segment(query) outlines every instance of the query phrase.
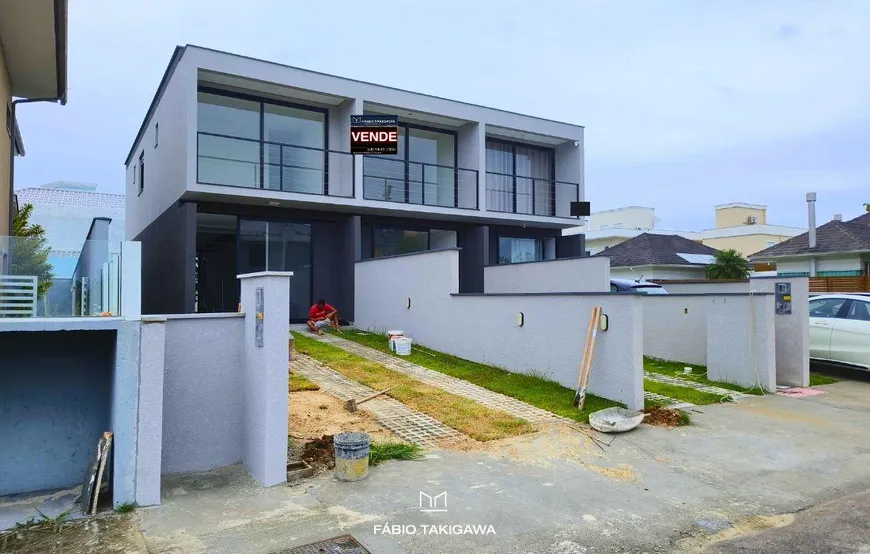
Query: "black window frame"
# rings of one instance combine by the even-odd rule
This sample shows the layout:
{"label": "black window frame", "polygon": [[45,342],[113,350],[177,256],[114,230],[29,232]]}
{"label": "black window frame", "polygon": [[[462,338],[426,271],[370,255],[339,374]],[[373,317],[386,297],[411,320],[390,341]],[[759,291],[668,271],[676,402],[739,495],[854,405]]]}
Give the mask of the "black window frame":
{"label": "black window frame", "polygon": [[[527,214],[520,212],[522,215],[528,215],[555,216],[556,211],[555,206],[556,162],[555,164],[556,153],[554,148],[504,139],[496,137],[485,136],[484,156],[490,141],[510,146],[510,150],[512,159],[512,174],[504,174],[487,170],[487,173],[504,176],[512,178],[512,212],[507,213],[517,213],[517,202],[516,183],[517,177],[524,179],[532,179],[532,191],[531,198],[532,202],[531,213]],[[516,150],[518,146],[526,148],[535,149],[549,153],[550,157],[550,166],[551,178],[549,181],[550,196],[554,199],[552,206],[553,214],[537,214],[535,210],[535,178],[526,176],[518,176],[516,172]]]}
{"label": "black window frame", "polygon": [[145,169],[144,148],[140,153],[139,158],[138,168],[139,174],[138,195],[142,194],[144,190],[145,180]]}
{"label": "black window frame", "polygon": [[[404,201],[400,203],[410,204],[410,164],[418,164],[422,166],[446,167],[454,170],[453,186],[454,190],[454,208],[459,208],[458,171],[458,132],[454,130],[428,126],[399,120],[398,127],[404,128],[405,132],[404,148],[400,159],[393,161],[401,161],[404,167]],[[453,135],[454,146],[453,167],[415,161],[409,159],[410,147],[410,129],[414,129]],[[421,205],[428,206],[425,201],[425,168],[422,175],[423,180]],[[365,159],[378,157],[373,155],[364,155],[363,160],[363,168],[365,168]],[[363,181],[365,181],[365,169],[363,169]],[[384,201],[396,202],[385,198]],[[365,187],[362,195],[365,197]],[[434,207],[444,207],[435,204]]]}
{"label": "black window frame", "polygon": [[[546,260],[546,248],[545,237],[532,236],[512,235],[498,234],[496,244],[496,265],[509,265],[521,263],[532,263],[544,261]],[[500,249],[501,239],[512,239],[533,240],[540,243],[541,251],[541,260],[534,260],[527,262],[507,262],[503,263],[501,262]]]}
{"label": "black window frame", "polygon": [[[329,146],[329,110],[323,107],[301,104],[269,97],[227,90],[200,84],[197,88],[197,94],[202,93],[255,102],[259,104],[259,140],[255,141],[245,138],[213,133],[207,133],[208,135],[240,140],[248,140],[259,143],[259,187],[245,187],[249,188],[258,188],[262,190],[272,190],[265,188],[265,150],[267,144],[274,144],[299,148],[306,148],[299,145],[264,140],[265,115],[265,105],[267,104],[322,113],[324,117],[324,143],[323,147],[324,159],[323,169],[324,181],[324,190],[322,196],[329,196],[329,152],[346,153],[338,151],[330,151]],[[199,140],[197,140],[197,183],[208,184],[217,184],[199,181]],[[356,196],[355,178],[352,187],[351,199]],[[290,192],[296,194],[312,194],[303,192],[284,191],[282,182],[280,192]],[[197,117],[197,136],[200,132],[199,122]],[[197,97],[197,106],[199,101]]]}

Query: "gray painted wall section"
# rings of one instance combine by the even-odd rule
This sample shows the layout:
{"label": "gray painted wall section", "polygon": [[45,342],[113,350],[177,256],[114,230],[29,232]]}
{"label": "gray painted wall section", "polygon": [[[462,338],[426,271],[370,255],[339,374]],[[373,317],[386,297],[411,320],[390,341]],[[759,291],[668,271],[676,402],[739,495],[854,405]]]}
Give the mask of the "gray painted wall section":
{"label": "gray painted wall section", "polygon": [[135,499],[137,452],[138,402],[140,370],[140,352],[139,348],[141,323],[137,321],[124,321],[117,332],[112,389],[110,429],[114,434],[113,441],[113,505],[117,507],[125,503],[133,503]]}
{"label": "gray painted wall section", "polygon": [[162,439],[162,473],[172,473],[205,470],[242,461],[244,426],[244,394],[243,349],[244,319],[233,314],[221,314],[225,317],[167,319],[166,323]]}
{"label": "gray painted wall section", "polygon": [[778,314],[774,315],[776,339],[776,376],[777,384],[801,387],[809,387],[809,281],[807,277],[751,279],[751,288],[756,291],[774,293],[776,283],[791,283],[792,314]]}
{"label": "gray painted wall section", "polygon": [[140,377],[138,415],[138,451],[136,463],[136,502],[140,507],[160,504],[160,491],[162,448],[162,433],[164,381],[165,345],[165,320],[143,320],[140,335]]}
{"label": "gray painted wall section", "polygon": [[0,489],[0,495],[77,486],[81,484],[87,467],[92,461],[99,438],[103,432],[110,430],[110,417],[116,332],[111,330],[95,331],[22,332],[18,331],[0,332],[0,350],[3,354],[0,366]]}
{"label": "gray painted wall section", "polygon": [[484,293],[584,292],[608,292],[610,288],[610,271],[609,258],[581,258],[554,260],[543,262],[534,262],[488,266],[484,270]]}
{"label": "gray painted wall section", "polygon": [[[242,459],[249,472],[266,487],[286,482],[286,472],[288,437],[288,392],[287,387],[289,351],[289,279],[292,273],[265,272],[241,276],[241,301],[245,311],[243,353],[244,358],[243,379],[243,419],[244,423]],[[262,288],[264,293],[263,314],[263,347],[255,345],[255,328],[258,315],[256,311],[256,288]]]}
{"label": "gray painted wall section", "polygon": [[[459,253],[456,249],[361,262],[356,266],[356,325],[371,329],[401,328],[410,337],[421,344],[471,360],[498,366],[517,373],[538,371],[572,389],[576,388],[579,367],[583,350],[583,339],[593,305],[600,305],[609,317],[610,329],[599,334],[589,385],[591,393],[621,402],[632,408],[641,408],[643,404],[642,364],[643,336],[642,325],[643,307],[640,295],[556,295],[538,294],[507,296],[469,295],[450,296],[458,291]],[[518,327],[517,314],[524,313],[524,324]],[[411,309],[405,308],[406,297],[411,299]]]}
{"label": "gray painted wall section", "polygon": [[712,298],[702,295],[694,296],[654,295],[641,297],[643,305],[643,343],[644,355],[666,360],[676,361],[692,364],[707,364],[707,325],[708,309]]}
{"label": "gray painted wall section", "polygon": [[770,392],[776,391],[776,359],[774,313],[774,296],[757,294],[742,296],[714,296],[708,310],[707,337],[707,363],[709,379],[728,382],[750,387],[758,385]]}

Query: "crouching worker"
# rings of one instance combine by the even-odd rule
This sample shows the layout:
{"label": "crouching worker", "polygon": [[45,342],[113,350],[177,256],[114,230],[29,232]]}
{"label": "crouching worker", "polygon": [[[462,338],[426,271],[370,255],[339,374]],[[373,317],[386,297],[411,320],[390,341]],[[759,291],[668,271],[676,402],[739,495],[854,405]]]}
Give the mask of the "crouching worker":
{"label": "crouching worker", "polygon": [[307,321],[307,325],[310,331],[321,335],[325,334],[320,329],[331,325],[337,332],[341,332],[339,327],[338,312],[334,307],[321,298],[311,308],[309,312],[309,318]]}

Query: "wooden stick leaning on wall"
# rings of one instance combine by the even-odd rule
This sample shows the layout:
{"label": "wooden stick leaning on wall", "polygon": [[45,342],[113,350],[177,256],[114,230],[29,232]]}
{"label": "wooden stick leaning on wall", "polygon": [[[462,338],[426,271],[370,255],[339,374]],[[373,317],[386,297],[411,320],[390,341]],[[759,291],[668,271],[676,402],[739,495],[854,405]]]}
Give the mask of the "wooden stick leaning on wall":
{"label": "wooden stick leaning on wall", "polygon": [[594,306],[593,308],[590,326],[590,338],[587,342],[584,354],[583,365],[581,369],[581,376],[574,402],[574,406],[581,410],[583,409],[585,402],[586,391],[589,379],[594,351],[602,309],[600,306]]}
{"label": "wooden stick leaning on wall", "polygon": [[575,394],[574,403],[575,408],[579,405],[580,397],[580,393],[584,380],[584,375],[586,370],[589,347],[591,338],[595,324],[596,307],[593,307],[591,314],[584,345],[583,355],[580,366],[578,376],[577,390]]}

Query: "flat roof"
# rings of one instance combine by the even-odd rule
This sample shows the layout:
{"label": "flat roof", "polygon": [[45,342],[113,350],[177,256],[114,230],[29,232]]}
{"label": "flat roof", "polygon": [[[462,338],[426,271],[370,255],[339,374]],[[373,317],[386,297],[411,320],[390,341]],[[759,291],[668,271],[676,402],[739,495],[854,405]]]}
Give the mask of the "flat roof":
{"label": "flat roof", "polygon": [[722,204],[714,206],[714,209],[719,210],[719,209],[736,208],[744,208],[755,209],[766,210],[767,206],[763,205],[752,204],[739,202]]}

